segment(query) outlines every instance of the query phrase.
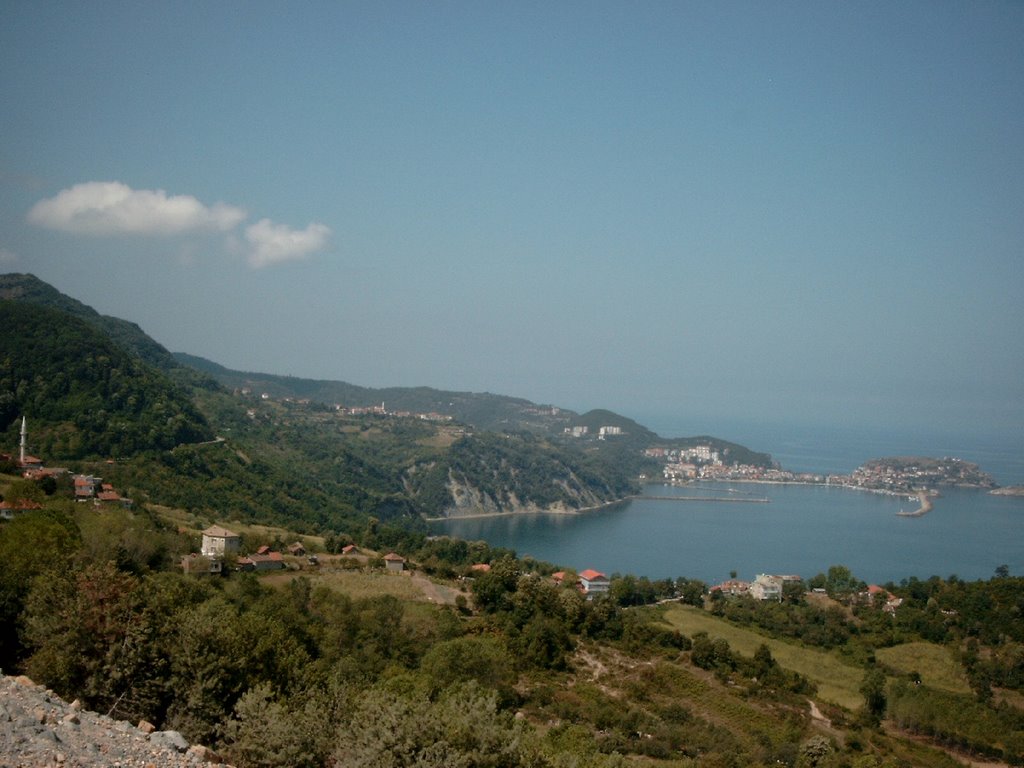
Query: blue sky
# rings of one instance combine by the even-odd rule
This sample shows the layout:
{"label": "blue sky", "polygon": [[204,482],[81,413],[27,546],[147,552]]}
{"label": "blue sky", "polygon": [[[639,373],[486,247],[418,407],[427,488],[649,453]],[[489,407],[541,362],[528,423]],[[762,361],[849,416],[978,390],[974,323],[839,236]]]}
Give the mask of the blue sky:
{"label": "blue sky", "polygon": [[100,311],[135,321],[162,344],[240,369],[337,379],[370,386],[417,385],[508,394],[579,410],[604,406],[642,420],[666,413],[695,433],[746,419],[768,423],[859,424],[1024,432],[1024,5],[1014,2],[270,3],[248,2],[7,3],[0,12],[0,269],[33,273]]}

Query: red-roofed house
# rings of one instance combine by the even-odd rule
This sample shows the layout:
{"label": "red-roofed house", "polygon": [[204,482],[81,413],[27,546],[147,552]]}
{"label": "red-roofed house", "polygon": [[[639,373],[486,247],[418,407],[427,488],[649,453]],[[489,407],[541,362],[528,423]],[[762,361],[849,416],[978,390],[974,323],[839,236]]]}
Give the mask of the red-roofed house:
{"label": "red-roofed house", "polygon": [[271,551],[266,554],[253,554],[246,557],[239,558],[237,561],[238,566],[243,570],[252,571],[260,571],[281,569],[285,567],[282,554],[278,552]]}
{"label": "red-roofed house", "polygon": [[587,569],[579,573],[579,580],[580,586],[584,594],[589,598],[597,594],[608,593],[610,586],[610,581],[606,575],[593,569]]}
{"label": "red-roofed house", "polygon": [[399,572],[404,571],[405,563],[405,559],[396,553],[392,552],[384,556],[385,566],[388,571]]}
{"label": "red-roofed house", "polygon": [[36,502],[25,499],[21,499],[16,501],[4,501],[0,502],[0,519],[12,520],[16,515],[29,511],[43,509],[42,505]]}

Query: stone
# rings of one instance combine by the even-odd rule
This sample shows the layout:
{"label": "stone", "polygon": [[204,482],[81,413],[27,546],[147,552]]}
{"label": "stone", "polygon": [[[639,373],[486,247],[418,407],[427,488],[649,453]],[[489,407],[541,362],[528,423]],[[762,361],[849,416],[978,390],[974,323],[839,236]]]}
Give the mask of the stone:
{"label": "stone", "polygon": [[157,744],[164,745],[179,752],[185,752],[190,746],[188,742],[180,732],[169,730],[167,731],[156,731],[149,735],[149,739]]}
{"label": "stone", "polygon": [[137,729],[146,734],[152,734],[156,730],[155,726],[151,723],[145,720],[141,720],[138,724]]}
{"label": "stone", "polygon": [[196,744],[188,748],[188,756],[210,763],[221,763],[221,758],[214,751],[203,745]]}

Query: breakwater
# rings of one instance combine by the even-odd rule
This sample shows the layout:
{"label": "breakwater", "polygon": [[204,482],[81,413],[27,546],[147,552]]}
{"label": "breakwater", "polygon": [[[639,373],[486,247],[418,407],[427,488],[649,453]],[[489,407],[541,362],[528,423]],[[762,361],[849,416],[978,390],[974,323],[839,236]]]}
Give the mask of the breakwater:
{"label": "breakwater", "polygon": [[714,502],[737,503],[769,503],[770,499],[766,497],[732,496],[727,497],[721,496],[687,496],[645,495],[634,497],[639,499],[648,500],[679,502]]}

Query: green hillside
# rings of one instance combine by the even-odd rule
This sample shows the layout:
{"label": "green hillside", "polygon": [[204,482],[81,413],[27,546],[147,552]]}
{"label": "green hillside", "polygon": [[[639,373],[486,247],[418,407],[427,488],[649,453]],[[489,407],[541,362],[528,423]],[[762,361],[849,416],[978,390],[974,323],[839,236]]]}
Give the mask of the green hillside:
{"label": "green hillside", "polygon": [[195,442],[212,438],[212,430],[184,390],[138,357],[129,353],[94,326],[74,316],[40,305],[11,301],[0,301],[0,431],[8,431],[7,444],[18,417],[26,416],[33,422],[34,452],[51,458],[72,459],[93,456],[128,456],[154,449],[169,449],[181,443]]}
{"label": "green hillside", "polygon": [[[419,530],[425,517],[443,516],[466,508],[467,500],[477,500],[493,511],[581,508],[613,500],[636,490],[631,468],[547,439],[542,433],[474,431],[455,422],[423,420],[416,414],[436,411],[439,395],[466,404],[465,412],[494,414],[503,409],[528,409],[521,400],[418,389],[404,390],[409,414],[353,416],[305,397],[266,397],[227,391],[207,376],[176,361],[133,325],[104,317],[28,275],[9,275],[1,282],[9,299],[2,302],[0,426],[11,449],[17,444],[17,419],[25,415],[31,423],[31,450],[50,464],[83,461],[80,467],[103,475],[139,496],[201,512],[229,509],[244,519],[294,525],[308,531],[338,531],[376,519]],[[293,395],[323,394],[325,387],[345,388],[349,385],[281,379]],[[206,370],[228,376],[226,369],[206,363]],[[103,463],[115,456],[117,465]]]}

